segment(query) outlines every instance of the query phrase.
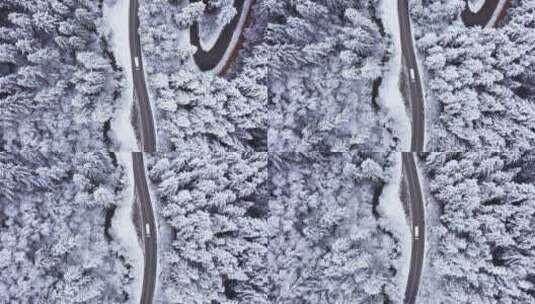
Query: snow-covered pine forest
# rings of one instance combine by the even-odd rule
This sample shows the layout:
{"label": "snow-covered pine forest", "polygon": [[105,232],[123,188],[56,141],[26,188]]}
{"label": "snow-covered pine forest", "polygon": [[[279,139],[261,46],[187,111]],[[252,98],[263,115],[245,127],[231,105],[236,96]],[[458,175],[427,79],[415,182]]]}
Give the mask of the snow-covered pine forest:
{"label": "snow-covered pine forest", "polygon": [[486,29],[479,26],[466,27],[460,17],[461,11],[465,9],[466,2],[462,0],[447,1],[437,0],[424,1],[413,0],[411,11],[416,42],[426,74],[424,85],[427,91],[427,107],[430,114],[428,151],[468,151],[472,149],[490,149],[494,151],[501,151],[534,149],[535,143],[535,131],[533,127],[535,120],[535,47],[535,24],[533,20],[535,1],[512,1],[505,17],[493,28]]}
{"label": "snow-covered pine forest", "polygon": [[113,149],[113,144],[108,134],[120,88],[122,75],[109,48],[107,38],[98,33],[102,20],[102,1],[80,0],[46,0],[1,0],[0,6],[0,121],[2,128],[0,132],[0,150],[13,151],[21,149],[65,152]]}
{"label": "snow-covered pine forest", "polygon": [[65,154],[30,152],[0,153],[0,303],[129,303],[132,299],[131,284],[133,280],[131,260],[124,247],[119,244],[110,227],[114,211],[123,199],[121,195],[124,185],[124,169],[116,164],[113,157],[105,153],[87,153]]}
{"label": "snow-covered pine forest", "polygon": [[210,1],[204,2],[147,0],[142,2],[140,7],[141,37],[148,76],[148,84],[153,94],[157,124],[160,151],[266,151],[266,105],[267,101],[265,55],[256,51],[252,41],[257,38],[248,38],[250,42],[245,44],[240,52],[247,52],[247,55],[240,54],[232,67],[227,70],[226,77],[219,77],[211,72],[201,73],[192,58],[196,49],[190,45],[190,28],[195,21],[200,20],[204,11],[210,9],[215,10],[232,4],[228,1]]}
{"label": "snow-covered pine forest", "polygon": [[267,295],[269,291],[268,268],[266,259],[268,242],[272,233],[268,220],[267,173],[267,153],[228,153],[201,155],[194,153],[182,153],[178,154],[158,154],[148,159],[149,177],[152,181],[156,193],[158,216],[160,223],[160,241],[163,245],[160,254],[160,297],[155,299],[157,303],[237,303],[268,303]]}
{"label": "snow-covered pine forest", "polygon": [[296,303],[402,303],[404,283],[395,278],[402,264],[399,241],[384,224],[388,221],[379,209],[380,196],[386,183],[392,182],[392,158],[386,154],[374,153],[310,153],[270,153],[268,166],[269,172],[269,221],[275,234],[269,243],[269,262],[271,290],[271,303],[291,304]]}
{"label": "snow-covered pine forest", "polygon": [[378,9],[379,1],[319,0],[287,1],[265,0],[258,3],[268,21],[261,49],[268,57],[268,112],[269,122],[268,143],[269,151],[387,151],[396,147],[391,131],[392,125],[378,96],[381,80],[386,71],[385,64],[388,60],[387,47],[391,41],[385,33]]}
{"label": "snow-covered pine forest", "polygon": [[201,155],[194,153],[153,155],[148,161],[149,175],[155,190],[162,243],[159,303],[339,303],[382,302],[401,303],[403,290],[395,276],[399,266],[400,250],[398,240],[380,223],[381,215],[377,210],[378,195],[386,182],[390,181],[391,159],[384,154],[314,153],[228,153]]}
{"label": "snow-covered pine forest", "polygon": [[[204,25],[207,12],[218,11],[223,20],[231,20],[227,17],[232,14],[231,1],[163,1],[149,0],[141,4],[141,37],[148,68],[148,79],[155,103],[161,150],[242,151],[354,151],[384,151],[395,149],[398,142],[391,133],[394,126],[378,96],[379,90],[389,57],[387,51],[390,40],[384,29],[377,9],[378,1],[279,1],[263,0],[254,2],[245,28],[240,50],[226,70],[223,78],[211,72],[200,72],[192,57],[197,49],[190,44],[190,28],[196,22]],[[208,45],[211,39],[205,37]]]}
{"label": "snow-covered pine forest", "polygon": [[429,244],[425,246],[429,248],[427,257],[429,265],[423,278],[419,303],[532,303],[535,297],[535,186],[533,182],[535,175],[535,156],[534,152],[514,153],[495,153],[472,152],[468,153],[434,153],[423,155],[424,170],[429,194],[427,199]]}

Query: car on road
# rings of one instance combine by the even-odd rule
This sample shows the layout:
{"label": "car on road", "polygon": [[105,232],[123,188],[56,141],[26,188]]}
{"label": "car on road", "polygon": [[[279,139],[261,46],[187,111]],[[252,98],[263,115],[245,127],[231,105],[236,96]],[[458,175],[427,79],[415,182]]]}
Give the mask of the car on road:
{"label": "car on road", "polygon": [[414,227],[414,237],[416,240],[419,239],[419,232],[418,227],[416,224]]}
{"label": "car on road", "polygon": [[136,70],[140,70],[141,69],[139,61],[139,57],[135,56],[134,59],[135,68]]}
{"label": "car on road", "polygon": [[150,237],[150,227],[149,223],[146,223],[145,228],[146,232],[146,236],[149,237]]}
{"label": "car on road", "polygon": [[415,82],[416,78],[415,80],[415,72],[413,68],[410,68],[410,78],[412,82]]}

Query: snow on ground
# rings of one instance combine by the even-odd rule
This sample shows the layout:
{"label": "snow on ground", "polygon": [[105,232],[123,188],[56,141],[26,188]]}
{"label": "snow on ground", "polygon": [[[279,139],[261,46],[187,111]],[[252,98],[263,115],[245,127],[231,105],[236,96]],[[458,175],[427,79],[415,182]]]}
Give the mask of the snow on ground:
{"label": "snow on ground", "polygon": [[386,219],[385,221],[381,221],[381,225],[386,229],[393,233],[400,242],[401,257],[399,258],[397,271],[396,275],[398,283],[397,285],[404,290],[406,285],[410,266],[410,262],[412,239],[411,233],[400,197],[401,175],[402,162],[400,153],[395,153],[396,158],[393,170],[393,176],[391,182],[385,185],[381,196],[378,210]]}
{"label": "snow on ground", "polygon": [[225,67],[238,43],[242,32],[250,9],[252,4],[252,0],[245,0],[244,3],[238,24],[234,32],[230,43],[224,55],[216,67],[211,71],[215,74],[219,74],[223,69]]}
{"label": "snow on ground", "polygon": [[[165,303],[164,299],[162,295],[162,286],[160,278],[162,271],[162,266],[166,268],[165,259],[165,253],[173,252],[174,249],[170,247],[173,236],[171,228],[166,224],[164,219],[159,220],[157,211],[155,211],[156,222],[158,239],[157,246],[157,259],[158,263],[157,266],[155,286],[154,293],[154,303]],[[158,210],[159,204],[153,200],[153,209]],[[152,184],[149,180],[149,190]],[[151,194],[151,197],[158,197],[156,196]]]}
{"label": "snow on ground", "polygon": [[399,24],[398,17],[397,4],[392,5],[392,1],[385,0],[381,2],[380,9],[382,13],[382,20],[387,31],[392,36],[394,49],[392,58],[389,63],[390,67],[383,80],[379,93],[380,99],[384,105],[389,111],[389,115],[391,115],[395,122],[399,127],[394,130],[396,136],[400,137],[402,151],[409,151],[411,139],[411,124],[408,116],[406,107],[401,94],[400,89],[401,61],[401,45]]}
{"label": "snow on ground", "polygon": [[123,246],[124,246],[129,254],[127,262],[131,264],[134,278],[131,288],[131,295],[133,299],[132,303],[139,303],[141,295],[144,266],[144,258],[142,249],[134,226],[133,217],[134,191],[134,179],[132,167],[132,159],[130,153],[116,153],[120,165],[124,167],[127,179],[125,183],[126,187],[123,193],[124,200],[119,204],[112,221],[111,232],[114,238]]}
{"label": "snow on ground", "polygon": [[199,38],[200,45],[203,49],[207,51],[211,49],[215,44],[217,40],[225,26],[224,24],[214,24],[217,22],[213,20],[208,21],[213,25],[209,27],[205,26],[202,26],[202,23],[199,24]]}
{"label": "snow on ground", "polygon": [[118,64],[122,67],[124,76],[126,80],[123,84],[123,89],[120,102],[119,107],[115,116],[111,123],[111,131],[113,140],[119,144],[119,151],[139,151],[137,140],[134,131],[131,120],[131,113],[133,98],[133,81],[131,71],[131,58],[129,50],[129,0],[106,0],[103,7],[104,23],[104,31],[111,39],[110,44],[112,48]]}
{"label": "snow on ground", "polygon": [[487,0],[468,0],[468,7],[471,12],[476,13],[481,10],[481,9]]}
{"label": "snow on ground", "polygon": [[502,11],[508,0],[500,0],[488,23],[485,26],[485,28],[493,28],[495,25]]}

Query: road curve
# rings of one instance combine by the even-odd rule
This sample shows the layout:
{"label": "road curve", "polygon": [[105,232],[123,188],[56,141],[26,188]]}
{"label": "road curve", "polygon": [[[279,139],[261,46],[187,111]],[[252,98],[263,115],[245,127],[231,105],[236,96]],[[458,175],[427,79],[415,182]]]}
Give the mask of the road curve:
{"label": "road curve", "polygon": [[144,270],[142,290],[140,304],[148,304],[152,303],[154,294],[157,265],[157,239],[155,219],[153,211],[145,173],[145,169],[143,157],[143,153],[139,152],[133,152],[132,157],[136,197],[140,207],[142,240],[144,245]]}
{"label": "road curve", "polygon": [[409,151],[418,152],[422,152],[424,149],[425,123],[425,109],[423,93],[419,71],[414,48],[411,29],[410,16],[408,4],[408,0],[398,0],[398,10],[400,29],[400,34],[402,51],[404,62],[409,73],[409,99],[412,127],[411,146]]}
{"label": "road curve", "polygon": [[404,184],[407,188],[407,191],[410,208],[412,239],[410,266],[405,293],[404,303],[409,304],[415,303],[418,292],[424,258],[425,232],[424,203],[417,171],[414,152],[421,152],[424,150],[425,122],[425,113],[423,93],[412,37],[408,0],[398,0],[398,11],[400,27],[400,34],[404,63],[409,73],[409,102],[411,110],[412,132],[410,152],[402,152],[402,167],[404,179]]}
{"label": "road curve", "polygon": [[[243,27],[251,5],[250,0],[234,0],[233,4],[237,12],[236,14],[229,24],[225,25],[220,34],[214,46],[208,50],[203,49],[200,42],[199,30],[199,26],[198,22],[194,22],[190,29],[190,43],[198,49],[193,56],[195,62],[201,71],[206,71],[215,70],[218,74],[223,71],[225,64],[221,64],[222,60],[229,60],[237,45],[231,45],[232,39],[238,39],[242,34],[242,30],[238,33],[235,32],[238,27]],[[190,0],[190,2],[197,2],[200,0]]]}
{"label": "road curve", "polygon": [[485,2],[479,11],[475,13],[471,12],[467,4],[464,10],[461,14],[461,18],[466,26],[477,26],[475,25],[485,26],[490,20],[494,12],[498,7],[499,0],[486,0]]}
{"label": "road curve", "polygon": [[402,152],[403,174],[407,191],[410,208],[412,239],[412,244],[409,273],[405,293],[405,298],[404,303],[409,304],[414,304],[418,293],[419,285],[425,253],[425,220],[424,203],[415,160],[416,153],[408,152]]}
{"label": "road curve", "polygon": [[156,135],[151,106],[149,100],[145,79],[144,72],[140,39],[138,34],[139,22],[138,11],[139,5],[138,0],[130,0],[129,17],[129,35],[133,81],[135,99],[138,103],[138,113],[141,125],[141,132],[142,150],[146,152],[156,152]]}

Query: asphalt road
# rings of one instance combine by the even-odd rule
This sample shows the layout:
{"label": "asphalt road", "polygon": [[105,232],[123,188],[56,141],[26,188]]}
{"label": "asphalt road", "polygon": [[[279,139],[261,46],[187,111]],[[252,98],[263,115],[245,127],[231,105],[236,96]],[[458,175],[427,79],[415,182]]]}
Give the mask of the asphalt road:
{"label": "asphalt road", "polygon": [[133,168],[135,184],[135,189],[136,197],[140,205],[141,217],[142,221],[141,226],[142,238],[144,246],[144,270],[142,291],[140,304],[147,304],[152,303],[154,294],[156,274],[157,264],[157,238],[155,220],[148,188],[145,172],[143,153],[139,152],[134,152],[132,155]]}
{"label": "asphalt road", "polygon": [[[156,136],[151,106],[149,100],[144,73],[140,39],[138,32],[139,23],[138,12],[139,5],[138,0],[130,0],[129,26],[130,46],[134,91],[135,98],[138,103],[138,113],[141,124],[141,132],[142,150],[146,152],[152,152],[156,151]],[[136,57],[138,62],[136,65]]]}
{"label": "asphalt road", "polygon": [[405,303],[410,304],[415,303],[418,292],[425,252],[424,253],[425,237],[425,226],[424,203],[417,171],[415,160],[416,153],[408,152],[402,152],[403,171],[407,188],[408,198],[410,205],[410,213],[412,221],[412,245],[409,274],[405,294]]}
{"label": "asphalt road", "polygon": [[412,128],[411,144],[410,151],[417,152],[422,152],[424,148],[425,122],[425,112],[423,92],[414,48],[413,44],[408,5],[408,0],[398,0],[398,11],[400,27],[400,34],[403,58],[409,75],[409,100],[411,116]]}
{"label": "asphalt road", "polygon": [[467,4],[465,10],[461,13],[461,17],[463,21],[466,26],[477,26],[475,25],[485,26],[490,20],[499,3],[499,0],[486,0],[484,4],[480,10],[476,13],[471,12]]}
{"label": "asphalt road", "polygon": [[[227,51],[233,36],[235,30],[239,23],[244,5],[244,0],[234,0],[234,6],[237,12],[231,22],[224,27],[215,44],[210,50],[205,50],[200,46],[199,26],[196,21],[190,28],[190,41],[193,46],[197,47],[197,51],[193,56],[195,62],[201,71],[206,71],[214,69],[222,59]],[[197,2],[200,0],[189,0],[192,2]]]}
{"label": "asphalt road", "polygon": [[424,148],[425,122],[425,111],[423,93],[413,42],[408,4],[408,0],[398,0],[398,12],[399,18],[401,43],[404,63],[408,72],[409,88],[409,99],[412,127],[412,131],[410,151],[402,153],[402,160],[403,174],[407,191],[410,208],[410,212],[412,237],[412,244],[409,273],[406,286],[404,302],[408,304],[414,304],[418,292],[424,258],[425,232],[424,203],[417,171],[415,159],[416,152],[422,152]]}

